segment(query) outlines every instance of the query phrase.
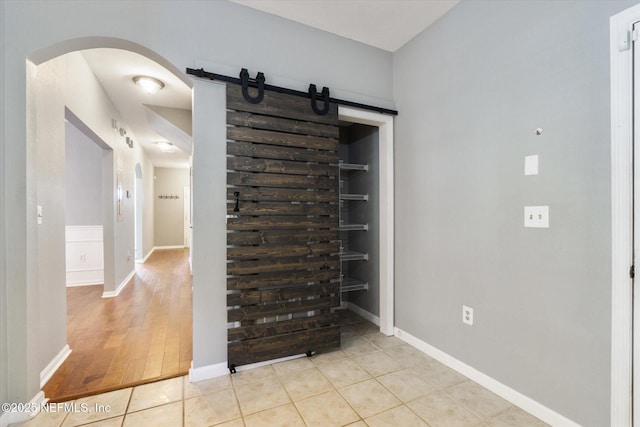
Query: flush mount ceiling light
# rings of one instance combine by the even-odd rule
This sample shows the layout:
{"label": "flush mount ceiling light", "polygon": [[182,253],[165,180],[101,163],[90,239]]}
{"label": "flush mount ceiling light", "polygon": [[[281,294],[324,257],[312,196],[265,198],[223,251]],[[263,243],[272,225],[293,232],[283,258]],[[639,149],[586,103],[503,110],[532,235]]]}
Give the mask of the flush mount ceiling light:
{"label": "flush mount ceiling light", "polygon": [[155,144],[159,147],[162,152],[173,152],[174,150],[173,144],[171,142],[165,141],[159,141]]}
{"label": "flush mount ceiling light", "polygon": [[152,94],[157,92],[161,90],[164,86],[163,82],[155,78],[147,76],[134,76],[133,79],[134,83],[140,87],[148,94]]}

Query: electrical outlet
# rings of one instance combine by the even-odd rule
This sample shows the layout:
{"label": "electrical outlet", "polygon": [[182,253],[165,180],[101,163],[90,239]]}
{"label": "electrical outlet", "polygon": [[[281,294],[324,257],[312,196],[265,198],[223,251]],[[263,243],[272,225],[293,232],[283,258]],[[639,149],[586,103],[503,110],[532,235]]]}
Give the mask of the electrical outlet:
{"label": "electrical outlet", "polygon": [[130,261],[132,257],[132,255],[131,251],[128,251],[127,256],[127,261]]}
{"label": "electrical outlet", "polygon": [[473,325],[473,308],[466,306],[462,305],[462,315],[463,315],[462,319],[463,323],[469,325]]}

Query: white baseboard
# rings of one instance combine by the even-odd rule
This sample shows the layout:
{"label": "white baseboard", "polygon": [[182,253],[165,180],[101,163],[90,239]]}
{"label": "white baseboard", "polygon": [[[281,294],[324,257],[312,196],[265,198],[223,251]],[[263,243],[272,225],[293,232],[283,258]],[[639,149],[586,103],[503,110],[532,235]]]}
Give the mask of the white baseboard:
{"label": "white baseboard", "polygon": [[155,251],[155,247],[153,247],[147,254],[144,258],[140,260],[136,260],[136,263],[145,263],[148,259],[153,253]]}
{"label": "white baseboard", "polygon": [[102,265],[98,268],[92,269],[67,269],[66,274],[66,286],[69,287],[104,284],[104,269]]}
{"label": "white baseboard", "polygon": [[198,368],[194,368],[192,361],[192,365],[189,371],[189,382],[196,382],[225,375],[229,373],[228,366],[227,362],[224,362],[212,365],[208,365],[203,367]]}
{"label": "white baseboard", "polygon": [[63,348],[49,363],[40,373],[40,387],[42,388],[55,372],[62,364],[72,352],[68,344],[63,347]]}
{"label": "white baseboard", "polygon": [[157,250],[181,249],[187,248],[187,246],[184,246],[177,245],[173,246],[154,246],[143,259],[139,260],[136,260],[136,263],[140,264],[146,262],[151,255]]}
{"label": "white baseboard", "polygon": [[94,283],[90,283],[92,282],[86,283],[86,282],[74,284],[67,283],[66,286],[66,287],[70,288],[71,287],[93,286],[99,285],[103,285],[104,283],[104,281],[97,281]]}
{"label": "white baseboard", "polygon": [[116,289],[115,291],[107,291],[103,292],[102,298],[109,298],[118,296],[119,294],[129,282],[135,275],[136,274],[135,267],[130,273],[120,284]]}
{"label": "white baseboard", "polygon": [[553,426],[580,427],[578,424],[527,396],[520,393],[494,379],[470,366],[456,359],[442,351],[396,327],[394,333],[397,337],[447,366],[453,369],[515,405],[528,412],[545,422]]}
{"label": "white baseboard", "polygon": [[347,309],[362,317],[380,327],[380,318],[377,316],[352,303],[347,301]]}
{"label": "white baseboard", "polygon": [[29,407],[36,409],[30,412],[26,412],[22,411],[18,412],[5,412],[0,415],[0,427],[9,427],[21,425],[36,416],[40,412],[39,409],[49,401],[45,397],[44,392],[40,391],[29,403]]}

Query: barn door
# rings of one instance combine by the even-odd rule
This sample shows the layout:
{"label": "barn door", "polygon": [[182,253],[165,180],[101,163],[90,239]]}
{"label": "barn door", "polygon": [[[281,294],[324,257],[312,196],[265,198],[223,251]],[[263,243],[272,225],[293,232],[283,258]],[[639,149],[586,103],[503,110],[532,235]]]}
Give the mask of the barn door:
{"label": "barn door", "polygon": [[340,346],[340,329],[330,308],[339,305],[338,180],[338,124],[337,105],[332,104],[327,115],[313,113],[309,99],[265,90],[262,102],[252,103],[245,101],[240,85],[229,84],[227,91],[227,197],[228,203],[227,216],[227,256],[228,353],[229,367],[233,373],[237,366]]}

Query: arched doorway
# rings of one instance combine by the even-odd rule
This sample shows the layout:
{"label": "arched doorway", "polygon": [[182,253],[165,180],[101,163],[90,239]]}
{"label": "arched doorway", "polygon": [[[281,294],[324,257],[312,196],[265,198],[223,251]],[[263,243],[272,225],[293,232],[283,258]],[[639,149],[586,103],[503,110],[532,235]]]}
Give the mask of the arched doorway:
{"label": "arched doorway", "polygon": [[[38,211],[42,213],[42,222],[36,230],[38,299],[49,303],[39,308],[39,322],[46,326],[48,339],[40,344],[39,365],[47,367],[40,373],[40,387],[44,385],[74,349],[67,346],[64,252],[64,185],[60,185],[64,174],[64,111],[72,111],[78,122],[105,144],[111,154],[103,158],[103,190],[107,196],[103,201],[104,221],[104,291],[102,297],[117,297],[135,275],[136,248],[140,247],[140,253],[145,254],[143,231],[145,204],[137,205],[135,196],[137,184],[152,186],[154,164],[140,146],[141,140],[113,100],[113,94],[108,92],[106,83],[98,79],[84,55],[88,49],[117,49],[140,58],[140,63],[152,63],[166,72],[167,87],[181,86],[190,93],[192,83],[166,60],[139,45],[118,39],[96,38],[84,38],[61,43],[33,54],[27,64],[27,108],[29,112],[27,127],[28,140],[34,144],[34,155],[26,159],[33,173],[34,190]],[[143,73],[149,69],[129,69],[129,73]],[[131,74],[122,77],[134,88]],[[161,118],[169,113],[161,109],[154,113]],[[147,253],[153,249],[153,240],[149,241]],[[165,103],[159,107],[171,108]]]}

